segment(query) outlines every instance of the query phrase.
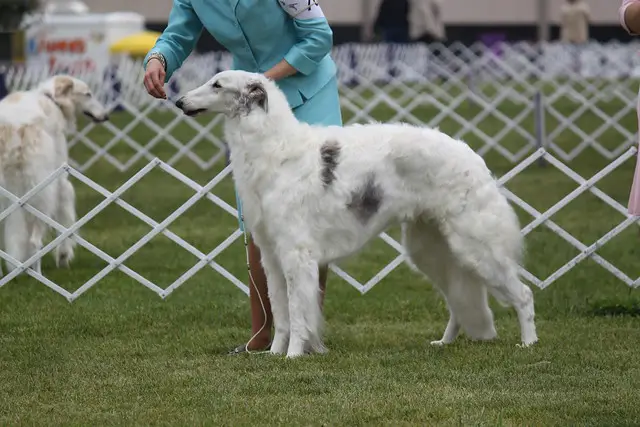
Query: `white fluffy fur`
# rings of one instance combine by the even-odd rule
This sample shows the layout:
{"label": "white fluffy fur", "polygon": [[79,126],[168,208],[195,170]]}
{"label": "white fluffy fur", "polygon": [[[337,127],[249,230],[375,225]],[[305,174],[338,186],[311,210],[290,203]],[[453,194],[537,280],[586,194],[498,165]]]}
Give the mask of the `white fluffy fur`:
{"label": "white fluffy fur", "polygon": [[[237,71],[226,71],[216,75],[206,84],[189,92],[175,104],[187,114],[194,115],[208,111],[226,114],[226,140],[229,144],[234,177],[243,205],[246,224],[262,253],[262,262],[266,271],[275,327],[271,352],[296,357],[310,351],[324,352],[321,327],[323,319],[319,303],[318,267],[358,252],[364,245],[393,223],[402,223],[404,247],[413,267],[428,276],[445,297],[450,313],[450,319],[442,338],[432,343],[438,345],[453,342],[461,327],[472,339],[489,340],[497,336],[487,294],[487,290],[500,301],[515,307],[520,324],[522,345],[530,345],[537,341],[532,291],[517,277],[523,242],[517,217],[482,159],[467,145],[435,129],[398,124],[378,124],[320,127],[298,122],[291,112],[285,97],[275,84],[261,75]],[[340,146],[332,183],[326,184],[327,163],[322,161],[321,150],[329,142]],[[365,194],[367,182],[374,184],[375,191]],[[368,219],[361,215],[373,213]]]}
{"label": "white fluffy fur", "polygon": [[[68,155],[66,135],[75,129],[77,113],[84,113],[98,123],[109,118],[106,109],[93,96],[87,84],[75,78],[61,75],[49,78],[33,90],[12,93],[0,102],[0,185],[17,197],[21,197],[67,161]],[[26,261],[42,247],[44,238],[48,230],[46,224],[20,207],[3,221],[4,251],[20,262]],[[64,174],[26,202],[65,227],[71,226],[76,220],[74,188]],[[66,239],[55,249],[56,264],[68,266],[74,255],[74,241]],[[10,205],[9,200],[0,198],[3,211]],[[33,266],[39,273],[41,262],[37,261]],[[7,270],[11,271],[16,267],[7,262]]]}

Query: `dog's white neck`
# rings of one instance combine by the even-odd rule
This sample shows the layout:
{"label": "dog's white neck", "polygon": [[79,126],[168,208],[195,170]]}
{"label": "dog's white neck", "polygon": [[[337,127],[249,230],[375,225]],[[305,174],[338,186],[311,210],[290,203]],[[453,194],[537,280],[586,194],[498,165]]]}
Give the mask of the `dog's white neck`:
{"label": "dog's white neck", "polygon": [[231,152],[231,164],[241,197],[246,197],[249,190],[259,193],[269,188],[277,175],[279,169],[284,162],[302,153],[304,141],[295,141],[292,136],[304,134],[295,130],[300,127],[308,125],[299,122],[287,106],[285,111],[273,109],[266,114],[262,112],[257,112],[241,117],[228,117],[225,124],[225,136]]}
{"label": "dog's white neck", "polygon": [[55,97],[48,88],[40,88],[40,94],[54,105],[56,108],[62,115],[65,121],[65,132],[68,134],[75,132],[77,128],[75,107],[74,107],[73,103],[68,100],[60,100]]}
{"label": "dog's white neck", "polygon": [[242,153],[247,159],[260,159],[276,157],[285,152],[289,154],[296,150],[285,149],[287,145],[293,144],[291,136],[297,134],[296,128],[305,125],[299,122],[286,105],[285,109],[277,108],[269,109],[268,113],[261,111],[253,112],[247,115],[230,117],[226,118],[225,129],[230,149],[238,153]]}

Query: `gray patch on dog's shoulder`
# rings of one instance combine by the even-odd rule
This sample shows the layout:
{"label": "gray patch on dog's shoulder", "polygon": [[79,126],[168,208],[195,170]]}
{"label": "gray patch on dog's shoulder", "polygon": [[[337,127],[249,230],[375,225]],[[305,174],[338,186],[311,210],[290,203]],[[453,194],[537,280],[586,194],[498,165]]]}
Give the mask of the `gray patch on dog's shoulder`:
{"label": "gray patch on dog's shoulder", "polygon": [[236,110],[237,114],[249,114],[256,106],[262,109],[266,112],[268,108],[268,97],[267,92],[264,86],[261,82],[250,82],[238,96],[238,102]]}
{"label": "gray patch on dog's shoulder", "polygon": [[361,222],[365,223],[369,221],[379,210],[383,200],[383,189],[376,183],[375,176],[372,174],[368,176],[364,185],[352,192],[351,199],[347,206],[358,218]]}
{"label": "gray patch on dog's shoulder", "polygon": [[338,164],[341,148],[339,143],[333,139],[323,144],[320,149],[320,155],[322,164],[321,179],[325,188],[330,186],[335,180],[335,171]]}

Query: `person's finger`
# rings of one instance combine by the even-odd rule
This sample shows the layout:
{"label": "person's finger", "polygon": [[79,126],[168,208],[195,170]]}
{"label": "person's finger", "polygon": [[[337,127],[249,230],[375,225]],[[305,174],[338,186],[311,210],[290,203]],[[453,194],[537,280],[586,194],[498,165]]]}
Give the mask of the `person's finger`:
{"label": "person's finger", "polygon": [[165,92],[164,88],[166,76],[166,73],[164,69],[161,69],[160,71],[159,80],[161,81],[162,85],[162,92],[164,97],[167,98],[166,92]]}
{"label": "person's finger", "polygon": [[149,93],[156,98],[161,99],[166,99],[166,95],[164,91],[163,85],[163,81],[159,79],[159,72],[153,71],[149,73],[148,81],[149,89]]}
{"label": "person's finger", "polygon": [[147,74],[145,74],[143,78],[143,84],[148,93],[150,93],[152,88],[150,81],[149,75]]}
{"label": "person's finger", "polygon": [[163,95],[155,89],[155,88],[152,83],[149,83],[150,87],[149,91],[148,92],[150,95],[157,99],[163,99]]}
{"label": "person's finger", "polygon": [[155,90],[160,96],[162,98],[166,98],[166,94],[164,90],[164,79],[160,77],[163,72],[159,70],[157,70],[151,74],[151,78],[153,86]]}
{"label": "person's finger", "polygon": [[155,98],[160,98],[161,96],[156,90],[152,81],[150,73],[144,76],[144,85],[148,93]]}

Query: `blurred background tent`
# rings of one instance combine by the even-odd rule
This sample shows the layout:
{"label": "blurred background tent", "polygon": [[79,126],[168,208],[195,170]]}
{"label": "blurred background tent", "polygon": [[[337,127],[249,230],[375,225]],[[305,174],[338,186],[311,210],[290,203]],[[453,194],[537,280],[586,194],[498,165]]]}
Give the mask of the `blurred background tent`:
{"label": "blurred background tent", "polygon": [[144,31],[139,33],[124,37],[111,44],[109,48],[110,52],[114,54],[126,54],[132,57],[144,57],[154,45],[161,33],[150,31]]}

